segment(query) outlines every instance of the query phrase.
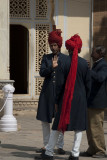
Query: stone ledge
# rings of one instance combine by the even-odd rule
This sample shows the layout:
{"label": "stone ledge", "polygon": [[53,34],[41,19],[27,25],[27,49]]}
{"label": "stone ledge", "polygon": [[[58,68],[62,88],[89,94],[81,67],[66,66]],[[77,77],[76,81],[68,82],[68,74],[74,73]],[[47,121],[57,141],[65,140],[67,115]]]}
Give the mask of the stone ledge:
{"label": "stone ledge", "polygon": [[15,80],[0,80],[0,89],[1,91],[3,87],[7,84],[11,84],[13,87],[14,81]]}
{"label": "stone ledge", "polygon": [[23,99],[25,100],[13,100],[14,111],[15,110],[19,111],[24,110],[35,110],[36,112],[38,104],[38,100],[31,100],[25,99],[27,100]]}

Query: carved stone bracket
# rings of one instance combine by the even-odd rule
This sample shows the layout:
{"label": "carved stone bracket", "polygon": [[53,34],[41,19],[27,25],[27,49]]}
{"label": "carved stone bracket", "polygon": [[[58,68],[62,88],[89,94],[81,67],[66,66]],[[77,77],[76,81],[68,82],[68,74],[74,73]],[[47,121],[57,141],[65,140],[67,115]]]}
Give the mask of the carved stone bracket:
{"label": "carved stone bracket", "polygon": [[10,84],[13,85],[14,84],[14,80],[0,80],[0,90],[2,90],[2,89],[6,84]]}

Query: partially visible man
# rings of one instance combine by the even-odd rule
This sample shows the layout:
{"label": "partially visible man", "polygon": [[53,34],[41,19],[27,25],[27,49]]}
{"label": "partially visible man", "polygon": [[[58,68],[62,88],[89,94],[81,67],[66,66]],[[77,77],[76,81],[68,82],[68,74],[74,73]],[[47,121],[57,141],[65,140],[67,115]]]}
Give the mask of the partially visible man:
{"label": "partially visible man", "polygon": [[74,139],[74,143],[72,147],[71,153],[68,159],[69,160],[79,160],[79,150],[82,137],[82,131],[86,130],[87,124],[87,114],[86,116],[87,108],[87,100],[89,96],[90,92],[91,79],[90,78],[90,73],[87,62],[82,58],[78,56],[78,52],[79,54],[81,52],[82,42],[81,38],[77,35],[73,35],[69,40],[67,40],[65,44],[67,49],[69,53],[67,60],[65,58],[66,65],[63,66],[58,68],[57,73],[56,95],[56,105],[57,111],[52,128],[52,130],[48,144],[46,148],[46,150],[45,154],[42,154],[42,156],[43,160],[53,160],[53,152],[56,142],[57,139],[61,130],[62,132],[67,131],[73,131],[75,132]]}
{"label": "partially visible man", "polygon": [[106,50],[104,46],[103,46],[100,45],[93,48],[91,56],[93,60],[93,66],[91,70],[91,74],[92,84],[90,97],[88,103],[88,128],[87,132],[88,144],[89,146],[86,152],[81,153],[82,156],[91,156],[95,158],[101,158],[105,157],[106,149],[104,135],[103,123],[104,121],[104,112],[106,107],[107,109],[107,64],[104,58],[106,54]]}
{"label": "partially visible man", "polygon": [[[54,117],[55,111],[55,96],[56,78],[56,72],[59,66],[63,66],[65,62],[65,60],[67,56],[61,53],[60,51],[62,44],[61,30],[57,30],[49,33],[49,37],[48,40],[50,48],[52,52],[51,54],[44,55],[42,61],[40,71],[40,76],[45,78],[41,92],[39,99],[37,114],[37,119],[41,121],[42,123],[43,137],[43,141],[44,145],[43,148],[39,149],[39,151],[37,150],[37,152],[41,152],[40,151],[45,150],[47,144],[50,136],[50,123],[52,123],[52,118]],[[61,132],[58,139],[57,148],[58,148],[57,152],[60,154],[65,154],[65,152],[63,149],[64,142],[63,135]]]}

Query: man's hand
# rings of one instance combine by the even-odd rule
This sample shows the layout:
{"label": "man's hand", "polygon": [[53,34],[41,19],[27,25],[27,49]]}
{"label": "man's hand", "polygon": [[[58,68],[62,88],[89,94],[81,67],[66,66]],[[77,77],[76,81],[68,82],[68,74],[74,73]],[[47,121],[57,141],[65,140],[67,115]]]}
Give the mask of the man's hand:
{"label": "man's hand", "polygon": [[55,109],[56,113],[58,110],[58,106],[59,105],[55,104]]}
{"label": "man's hand", "polygon": [[52,57],[52,64],[53,68],[56,68],[58,65],[58,56],[56,54],[53,59]]}

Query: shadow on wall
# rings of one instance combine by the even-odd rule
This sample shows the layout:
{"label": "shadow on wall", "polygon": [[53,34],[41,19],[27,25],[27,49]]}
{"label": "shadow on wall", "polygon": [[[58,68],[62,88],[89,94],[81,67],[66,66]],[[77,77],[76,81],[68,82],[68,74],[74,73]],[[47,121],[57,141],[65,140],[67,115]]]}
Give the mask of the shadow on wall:
{"label": "shadow on wall", "polygon": [[[58,7],[64,8],[64,14],[62,9],[61,8],[58,12],[57,14],[56,12],[56,16],[61,15],[62,15],[70,17],[89,17],[90,11],[86,8],[89,8],[91,2],[88,0],[66,0],[68,1],[64,0],[64,3],[61,4],[63,5]],[[57,0],[56,7],[57,5],[57,8],[60,3],[59,1],[59,4]]]}
{"label": "shadow on wall", "polygon": [[[97,45],[101,45],[105,46],[105,47],[107,51],[107,18],[105,17],[101,17],[103,18],[99,20],[99,21],[95,19],[93,25],[93,40],[92,38],[93,42],[93,47]],[[92,42],[87,41],[87,43],[89,46],[89,52],[86,52],[82,57],[87,60],[88,59],[91,63],[92,65],[92,60],[90,55],[91,55],[92,48],[90,48],[90,43]],[[68,54],[68,51],[67,53],[66,49],[65,47],[65,52],[63,53]],[[106,60],[107,62],[107,53],[105,58]]]}
{"label": "shadow on wall", "polygon": [[[106,51],[107,49],[107,18],[105,17],[103,17],[101,21],[101,24],[98,25],[97,23],[94,24],[93,29],[93,34],[94,32],[93,37],[93,44],[94,46],[98,45],[102,45],[106,47]],[[107,54],[105,58],[107,61]]]}

